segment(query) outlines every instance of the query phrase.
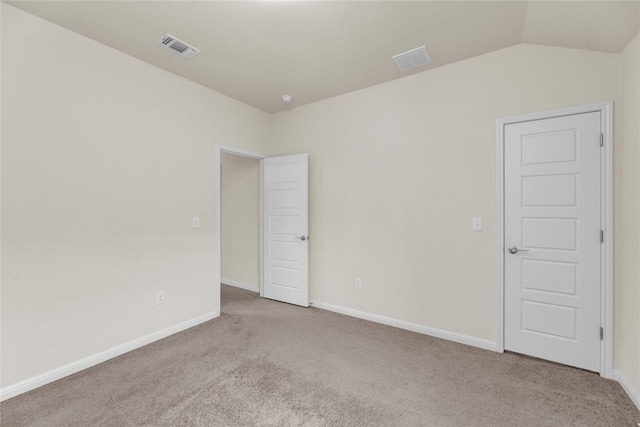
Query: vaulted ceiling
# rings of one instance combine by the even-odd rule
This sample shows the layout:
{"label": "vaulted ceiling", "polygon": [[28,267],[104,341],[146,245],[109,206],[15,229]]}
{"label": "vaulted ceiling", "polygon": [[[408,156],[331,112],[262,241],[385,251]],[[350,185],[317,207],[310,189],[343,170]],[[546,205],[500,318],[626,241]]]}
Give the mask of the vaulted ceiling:
{"label": "vaulted ceiling", "polygon": [[[620,52],[639,29],[640,2],[636,1],[385,1],[221,1],[28,1],[7,3],[147,62],[270,113],[320,100],[408,75],[520,43],[530,43],[607,52]],[[407,72],[398,71],[390,56],[426,44],[432,59],[432,64]],[[155,40],[168,32],[202,50],[201,54],[193,59],[186,59],[155,44]],[[280,97],[289,93],[295,100],[288,106],[283,104]]]}

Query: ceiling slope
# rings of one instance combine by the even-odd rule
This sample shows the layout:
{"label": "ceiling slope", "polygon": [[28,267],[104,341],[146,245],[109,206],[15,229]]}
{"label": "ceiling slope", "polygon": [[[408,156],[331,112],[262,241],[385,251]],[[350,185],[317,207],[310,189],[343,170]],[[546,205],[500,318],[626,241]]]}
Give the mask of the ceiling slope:
{"label": "ceiling slope", "polygon": [[[401,2],[249,1],[212,2],[200,1],[31,1],[7,3],[128,54],[270,113],[320,100],[524,42],[618,52],[638,30],[637,2],[593,2],[593,6],[581,7],[582,2],[566,2],[458,1]],[[425,44],[433,61],[429,65],[407,72],[400,72],[390,57]],[[203,51],[197,57],[187,60],[153,43],[165,33],[171,34]],[[287,106],[280,101],[283,94],[294,95],[294,101]]]}
{"label": "ceiling slope", "polygon": [[532,1],[528,6],[522,42],[527,43],[607,52],[620,53],[628,43],[638,32],[640,12],[640,1]]}

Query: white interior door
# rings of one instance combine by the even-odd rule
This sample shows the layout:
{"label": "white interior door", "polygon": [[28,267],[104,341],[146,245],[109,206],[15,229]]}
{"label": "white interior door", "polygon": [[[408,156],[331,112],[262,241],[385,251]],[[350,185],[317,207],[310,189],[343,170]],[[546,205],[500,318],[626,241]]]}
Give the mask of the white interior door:
{"label": "white interior door", "polygon": [[600,192],[601,120],[599,112],[595,112],[505,125],[505,213],[505,326],[505,349],[593,371],[600,371],[601,345],[600,327],[601,293],[601,199]]}
{"label": "white interior door", "polygon": [[263,297],[307,307],[309,305],[309,265],[308,256],[309,252],[308,187],[308,153],[263,159],[263,216],[264,220],[263,231],[263,270],[264,278]]}

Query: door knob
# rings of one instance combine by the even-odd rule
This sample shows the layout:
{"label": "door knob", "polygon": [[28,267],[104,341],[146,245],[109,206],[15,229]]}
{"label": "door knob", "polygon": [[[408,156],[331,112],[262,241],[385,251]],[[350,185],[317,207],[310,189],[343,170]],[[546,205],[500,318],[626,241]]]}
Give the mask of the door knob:
{"label": "door knob", "polygon": [[526,252],[529,250],[519,249],[515,246],[511,246],[507,248],[507,251],[511,254],[516,254],[519,252]]}
{"label": "door knob", "polygon": [[304,241],[308,239],[308,237],[303,235],[304,236],[296,236],[296,238],[301,240]]}

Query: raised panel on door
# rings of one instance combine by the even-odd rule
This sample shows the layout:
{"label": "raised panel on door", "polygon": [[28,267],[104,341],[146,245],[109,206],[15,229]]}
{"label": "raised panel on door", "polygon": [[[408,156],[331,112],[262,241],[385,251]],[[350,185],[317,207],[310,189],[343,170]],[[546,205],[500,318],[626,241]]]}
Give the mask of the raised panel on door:
{"label": "raised panel on door", "polygon": [[[504,167],[505,201],[505,307],[504,328],[505,349],[595,371],[600,369],[600,191],[600,113],[596,112],[505,125]],[[518,249],[512,254],[509,247]]]}

